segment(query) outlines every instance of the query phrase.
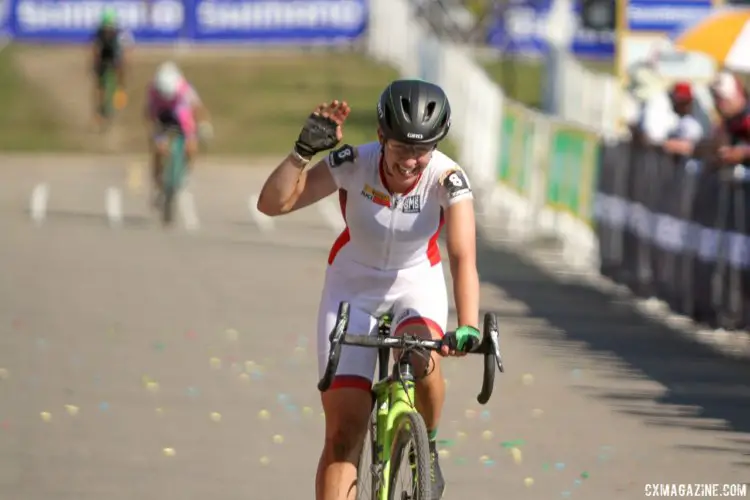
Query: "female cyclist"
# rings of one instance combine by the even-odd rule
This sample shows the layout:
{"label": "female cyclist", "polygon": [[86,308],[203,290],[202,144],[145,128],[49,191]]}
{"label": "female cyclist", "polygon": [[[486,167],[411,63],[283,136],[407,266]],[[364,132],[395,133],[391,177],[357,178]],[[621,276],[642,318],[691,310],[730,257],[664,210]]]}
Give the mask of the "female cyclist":
{"label": "female cyclist", "polygon": [[[450,106],[444,91],[434,84],[415,80],[397,80],[388,85],[378,101],[378,141],[358,146],[344,145],[308,170],[304,169],[316,153],[333,148],[343,137],[342,127],[351,110],[346,102],[323,103],[309,116],[292,151],[270,175],[259,196],[258,210],[273,217],[304,208],[338,191],[346,228],[331,247],[319,311],[317,333],[320,374],[326,367],[330,333],[334,325],[340,301],[346,300],[351,304],[349,332],[376,335],[377,317],[391,310],[393,335],[408,333],[436,339],[444,337],[448,316],[448,300],[438,244],[438,235],[444,223],[447,229],[447,246],[459,327],[441,354],[460,355],[479,341],[478,321],[479,281],[476,267],[475,222],[472,191],[464,171],[436,148],[450,129]],[[316,479],[316,500],[355,500],[356,469],[372,405],[370,392],[378,350],[343,346],[337,374],[330,390],[322,394],[326,431]],[[432,499],[442,498],[444,483],[438,462],[435,440],[445,393],[444,380],[436,354],[433,369],[417,382],[417,407],[426,422],[430,434],[432,462]],[[428,370],[425,364],[415,367],[417,373]]]}

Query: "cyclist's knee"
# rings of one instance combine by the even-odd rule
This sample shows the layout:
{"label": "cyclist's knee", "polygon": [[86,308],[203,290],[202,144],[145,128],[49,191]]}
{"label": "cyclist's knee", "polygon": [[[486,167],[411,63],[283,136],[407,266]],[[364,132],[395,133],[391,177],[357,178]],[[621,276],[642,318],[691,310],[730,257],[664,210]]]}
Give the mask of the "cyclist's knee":
{"label": "cyclist's knee", "polygon": [[353,427],[337,427],[326,439],[326,444],[333,462],[345,462],[349,461],[354,462],[359,455],[359,449],[361,445],[361,435],[354,432]]}
{"label": "cyclist's knee", "polygon": [[[402,322],[394,328],[394,336],[400,336],[406,334],[415,336],[426,339],[441,339],[443,335],[442,329],[432,321],[421,317],[415,316],[409,318]],[[414,357],[412,361],[416,370],[423,371],[428,369],[422,357]],[[437,353],[431,353],[432,363],[432,368],[437,367],[440,357]],[[401,352],[394,349],[394,360],[400,356]]]}
{"label": "cyclist's knee", "polygon": [[197,154],[198,148],[198,143],[197,138],[192,136],[187,138],[185,144],[185,151],[187,156],[192,158]]}
{"label": "cyclist's knee", "polygon": [[322,395],[323,403],[326,419],[326,445],[334,462],[357,461],[372,407],[372,397],[370,392],[357,388],[342,388],[328,391]]}
{"label": "cyclist's knee", "polygon": [[158,137],[154,139],[154,150],[157,157],[161,158],[165,157],[168,153],[168,141],[162,137]]}

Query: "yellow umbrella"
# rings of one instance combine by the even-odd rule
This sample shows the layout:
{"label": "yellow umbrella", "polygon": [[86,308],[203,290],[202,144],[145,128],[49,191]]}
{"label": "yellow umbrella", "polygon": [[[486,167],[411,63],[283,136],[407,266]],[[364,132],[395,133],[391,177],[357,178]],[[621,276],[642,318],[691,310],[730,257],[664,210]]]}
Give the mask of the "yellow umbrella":
{"label": "yellow umbrella", "polygon": [[750,69],[750,8],[728,8],[715,11],[711,14],[697,23],[685,28],[674,36],[674,43],[677,48],[687,51],[702,52],[712,57],[719,63],[738,71],[746,71]]}

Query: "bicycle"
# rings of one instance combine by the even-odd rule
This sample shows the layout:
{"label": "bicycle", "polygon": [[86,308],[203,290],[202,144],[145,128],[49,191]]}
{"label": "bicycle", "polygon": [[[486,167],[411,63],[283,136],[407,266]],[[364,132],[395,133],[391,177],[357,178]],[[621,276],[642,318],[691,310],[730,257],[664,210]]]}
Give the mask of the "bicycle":
{"label": "bicycle", "polygon": [[107,130],[113,119],[114,111],[115,111],[114,98],[117,88],[116,68],[111,64],[107,64],[107,66],[102,74],[100,78],[102,86],[104,90],[104,102],[102,108],[102,130]]}
{"label": "bicycle", "polygon": [[[391,316],[380,317],[377,336],[347,334],[350,306],[348,302],[340,302],[335,325],[329,337],[330,351],[325,372],[318,384],[319,391],[324,392],[329,389],[336,371],[343,345],[378,348],[378,378],[372,389],[375,404],[369,423],[371,465],[369,471],[371,491],[370,500],[431,500],[431,491],[429,443],[425,422],[415,408],[415,378],[412,360],[413,355],[429,356],[429,351],[439,351],[443,345],[443,340],[426,340],[412,335],[390,336]],[[504,372],[499,346],[499,335],[496,316],[491,313],[485,313],[482,340],[471,352],[484,355],[484,366],[482,387],[477,399],[480,404],[486,404],[492,395],[496,368]],[[410,451],[408,459],[415,488],[411,493],[402,491],[397,497],[394,488],[398,474],[391,471],[398,471],[406,451]],[[368,471],[362,466],[367,457],[367,448],[363,447],[358,470],[357,499],[369,498],[362,494],[363,488],[368,482]],[[389,349],[400,349],[402,353],[388,376]],[[413,443],[413,449],[409,450],[409,443]]]}
{"label": "bicycle", "polygon": [[175,200],[176,196],[183,184],[186,170],[185,143],[185,138],[179,127],[172,126],[167,128],[168,145],[169,153],[162,172],[162,194],[161,201],[162,219],[165,224],[169,224],[173,221]]}

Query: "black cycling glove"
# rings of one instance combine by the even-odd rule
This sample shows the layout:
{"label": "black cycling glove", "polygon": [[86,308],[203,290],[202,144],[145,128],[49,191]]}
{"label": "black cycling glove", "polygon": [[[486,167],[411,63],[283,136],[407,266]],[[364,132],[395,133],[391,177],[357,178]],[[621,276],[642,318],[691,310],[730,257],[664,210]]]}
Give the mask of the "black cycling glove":
{"label": "black cycling glove", "polygon": [[316,153],[333,148],[338,142],[336,135],[338,124],[330,118],[313,113],[307,119],[303,127],[295,144],[294,149],[299,155],[307,159],[312,158]]}

